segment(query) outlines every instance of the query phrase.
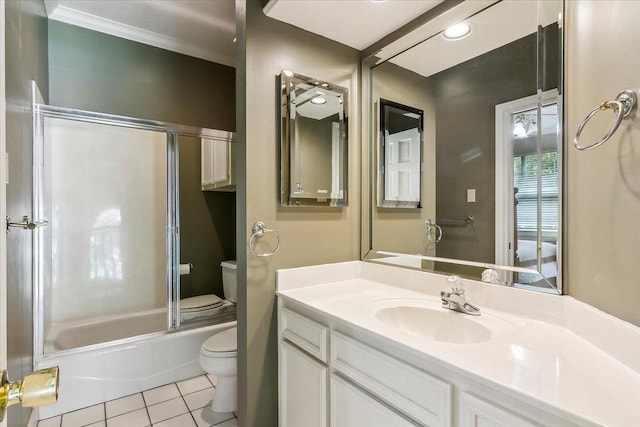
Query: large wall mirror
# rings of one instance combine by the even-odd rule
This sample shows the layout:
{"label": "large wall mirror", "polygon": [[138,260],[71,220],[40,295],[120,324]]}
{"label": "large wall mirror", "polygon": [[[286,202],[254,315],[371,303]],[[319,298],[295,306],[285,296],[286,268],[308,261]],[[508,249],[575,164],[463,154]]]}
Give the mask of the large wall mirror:
{"label": "large wall mirror", "polygon": [[318,206],[341,207],[347,205],[347,133],[348,89],[334,84],[288,71],[283,71],[280,76],[281,122],[281,205],[286,206]]}
{"label": "large wall mirror", "polygon": [[[461,275],[498,284],[548,292],[561,293],[562,185],[562,63],[563,43],[562,22],[563,2],[559,0],[504,0],[500,1],[465,1],[365,59],[365,81],[369,86],[364,134],[369,136],[369,170],[364,179],[370,184],[368,217],[363,219],[370,230],[369,250],[366,259]],[[412,207],[392,209],[380,201],[380,194],[386,194],[384,177],[389,168],[381,160],[386,130],[380,107],[390,103],[412,107],[422,113],[422,139],[419,202]],[[494,269],[498,274],[481,274],[487,269]]]}

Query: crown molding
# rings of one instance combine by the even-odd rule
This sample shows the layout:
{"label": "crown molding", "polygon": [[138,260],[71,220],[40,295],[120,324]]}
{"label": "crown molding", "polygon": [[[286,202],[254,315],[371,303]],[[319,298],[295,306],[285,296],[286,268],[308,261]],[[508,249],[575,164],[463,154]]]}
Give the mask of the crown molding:
{"label": "crown molding", "polygon": [[58,0],[44,0],[49,19],[73,25],[152,46],[171,51],[233,67],[235,66],[235,58],[226,55],[222,55],[200,46],[191,45],[180,41],[172,37],[141,29],[70,8],[59,4]]}

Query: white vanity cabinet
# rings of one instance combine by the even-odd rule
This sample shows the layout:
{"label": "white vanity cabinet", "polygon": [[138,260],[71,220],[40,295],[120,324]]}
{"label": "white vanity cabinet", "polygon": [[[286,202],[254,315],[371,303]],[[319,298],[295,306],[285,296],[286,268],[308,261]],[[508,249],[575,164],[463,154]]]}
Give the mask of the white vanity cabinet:
{"label": "white vanity cabinet", "polygon": [[451,426],[451,385],[436,378],[423,371],[396,359],[354,338],[330,328],[326,319],[310,319],[297,308],[292,309],[279,302],[279,423],[280,427],[319,426],[344,427],[380,427],[425,425],[442,427]]}
{"label": "white vanity cabinet", "polygon": [[573,422],[541,409],[536,401],[516,397],[508,390],[499,390],[495,385],[477,381],[457,370],[445,367],[415,353],[404,350],[395,343],[334,317],[330,317],[296,302],[278,297],[279,360],[279,427],[380,427],[403,426],[462,427],[484,427],[585,426],[594,424]]}
{"label": "white vanity cabinet", "polygon": [[201,183],[203,191],[235,191],[235,141],[225,138],[201,138]]}

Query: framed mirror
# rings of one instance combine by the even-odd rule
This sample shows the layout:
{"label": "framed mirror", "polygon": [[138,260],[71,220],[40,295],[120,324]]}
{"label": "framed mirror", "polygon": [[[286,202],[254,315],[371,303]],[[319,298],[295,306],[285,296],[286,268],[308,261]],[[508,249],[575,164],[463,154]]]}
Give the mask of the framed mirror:
{"label": "framed mirror", "polygon": [[422,153],[423,111],[412,107],[380,98],[379,105],[379,141],[377,155],[378,191],[378,207],[411,208],[421,208],[421,193]]}
{"label": "framed mirror", "polygon": [[316,206],[339,207],[347,206],[347,133],[348,89],[337,85],[284,70],[280,75],[281,121],[281,180],[280,193],[282,206]]}
{"label": "framed mirror", "polygon": [[[408,34],[379,49],[363,62],[365,85],[364,133],[368,138],[369,169],[363,176],[364,182],[369,182],[369,211],[363,219],[363,229],[370,234],[362,247],[368,248],[365,259],[463,276],[498,284],[561,294],[563,124],[562,120],[563,48],[562,14],[564,6],[562,0],[503,0],[462,2]],[[379,140],[383,122],[382,107],[389,99],[422,111],[422,161],[420,209],[385,209],[386,190],[384,155]],[[446,31],[456,24],[465,24],[454,28],[458,33]]]}

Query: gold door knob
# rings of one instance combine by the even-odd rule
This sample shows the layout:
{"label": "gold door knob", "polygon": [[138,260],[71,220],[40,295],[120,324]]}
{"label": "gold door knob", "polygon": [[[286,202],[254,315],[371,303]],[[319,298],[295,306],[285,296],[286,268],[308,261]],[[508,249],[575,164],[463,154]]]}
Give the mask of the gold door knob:
{"label": "gold door knob", "polygon": [[4,417],[6,408],[15,404],[21,403],[23,407],[28,407],[41,406],[51,404],[57,401],[59,385],[59,369],[57,366],[33,372],[25,376],[23,380],[12,383],[8,381],[7,372],[3,370],[0,385],[0,422]]}

